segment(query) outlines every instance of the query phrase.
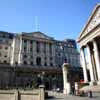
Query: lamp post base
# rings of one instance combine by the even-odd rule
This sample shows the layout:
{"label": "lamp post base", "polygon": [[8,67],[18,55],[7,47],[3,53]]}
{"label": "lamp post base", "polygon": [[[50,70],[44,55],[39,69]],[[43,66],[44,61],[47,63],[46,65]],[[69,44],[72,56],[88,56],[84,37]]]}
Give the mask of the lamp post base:
{"label": "lamp post base", "polygon": [[63,94],[68,95],[71,93],[71,87],[70,83],[66,83],[66,86],[63,91]]}

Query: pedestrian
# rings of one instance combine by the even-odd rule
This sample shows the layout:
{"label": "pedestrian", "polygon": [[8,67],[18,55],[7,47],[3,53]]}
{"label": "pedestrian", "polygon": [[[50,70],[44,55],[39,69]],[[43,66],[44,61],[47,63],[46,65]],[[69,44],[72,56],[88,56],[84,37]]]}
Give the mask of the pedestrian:
{"label": "pedestrian", "polygon": [[88,97],[89,96],[91,99],[93,97],[92,92],[90,89]]}
{"label": "pedestrian", "polygon": [[72,95],[76,94],[75,93],[75,89],[73,85],[72,87]]}

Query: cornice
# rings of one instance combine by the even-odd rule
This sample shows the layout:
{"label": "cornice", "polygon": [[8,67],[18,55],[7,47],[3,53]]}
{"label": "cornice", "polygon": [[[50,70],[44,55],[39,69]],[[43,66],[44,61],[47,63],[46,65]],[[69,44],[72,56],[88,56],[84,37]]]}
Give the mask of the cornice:
{"label": "cornice", "polygon": [[[82,31],[81,31],[77,41],[79,41],[81,38],[82,34],[84,34],[85,29],[86,29],[90,22],[96,12],[96,10],[100,7],[100,3],[98,3],[93,10],[91,14],[83,28]],[[89,33],[88,31],[87,35]]]}

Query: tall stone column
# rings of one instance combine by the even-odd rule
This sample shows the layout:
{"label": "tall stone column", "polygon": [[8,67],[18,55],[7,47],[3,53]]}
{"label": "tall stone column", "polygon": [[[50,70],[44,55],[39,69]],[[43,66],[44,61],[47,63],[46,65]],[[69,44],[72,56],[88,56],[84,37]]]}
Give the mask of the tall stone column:
{"label": "tall stone column", "polygon": [[36,64],[36,54],[37,56],[36,47],[36,41],[34,41],[33,44],[33,60],[35,66]]}
{"label": "tall stone column", "polygon": [[27,40],[27,45],[29,55],[30,53],[30,40]]}
{"label": "tall stone column", "polygon": [[87,43],[87,52],[89,64],[90,74],[91,80],[90,85],[93,85],[94,81],[95,81],[93,71],[92,61],[91,57],[91,53],[89,45]]}
{"label": "tall stone column", "polygon": [[87,82],[88,82],[88,79],[86,66],[86,61],[84,53],[84,49],[82,48],[81,47],[80,52],[82,59],[82,61],[81,61],[83,69],[84,81]]}
{"label": "tall stone column", "polygon": [[49,43],[46,43],[46,55],[50,56],[49,55]]}
{"label": "tall stone column", "polygon": [[50,61],[49,56],[50,58],[49,51],[49,43],[46,43],[46,51],[47,61],[47,65],[50,66]]}
{"label": "tall stone column", "polygon": [[11,65],[14,65],[14,61],[15,51],[15,46],[16,38],[14,38],[12,44],[12,48],[11,57],[11,61],[10,59],[11,63],[10,61]]}
{"label": "tall stone column", "polygon": [[26,46],[27,51],[26,49],[27,52],[25,53],[29,54],[29,48],[30,44],[28,39],[27,41]]}
{"label": "tall stone column", "polygon": [[100,84],[100,61],[98,48],[97,43],[94,39],[93,43],[94,49],[94,53],[96,65],[97,72],[98,78],[98,82],[99,80],[98,84]]}
{"label": "tall stone column", "polygon": [[68,63],[64,63],[62,67],[63,71],[63,85],[64,83],[63,88],[63,93],[66,94],[70,94],[71,90],[71,87],[69,82],[68,81],[67,75],[68,71],[67,67],[70,65]]}
{"label": "tall stone column", "polygon": [[41,64],[43,68],[44,66],[45,61],[44,58],[44,43],[42,42],[40,42],[40,47],[41,51],[40,49],[41,53]]}
{"label": "tall stone column", "polygon": [[41,54],[44,54],[44,51],[43,53],[44,49],[44,43],[42,42],[40,42],[40,48]]}
{"label": "tall stone column", "polygon": [[33,41],[33,56],[35,56],[36,52],[36,41]]}
{"label": "tall stone column", "polygon": [[53,61],[52,59],[53,62],[54,67],[55,65],[55,44],[52,44],[52,53]]}
{"label": "tall stone column", "polygon": [[22,61],[22,41],[23,43],[22,39],[22,35],[20,38],[20,42],[19,55],[18,60],[18,64],[21,65]]}

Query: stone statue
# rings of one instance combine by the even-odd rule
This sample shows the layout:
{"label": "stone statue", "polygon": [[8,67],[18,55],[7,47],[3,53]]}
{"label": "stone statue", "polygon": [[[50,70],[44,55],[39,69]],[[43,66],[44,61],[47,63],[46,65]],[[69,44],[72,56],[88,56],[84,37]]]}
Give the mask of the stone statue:
{"label": "stone statue", "polygon": [[68,68],[69,64],[68,65],[67,61],[66,59],[63,65],[62,64],[63,76],[63,85],[64,83],[63,88],[63,93],[66,94],[70,94],[71,92],[71,86],[69,82],[68,81],[68,77],[67,76],[68,72]]}

